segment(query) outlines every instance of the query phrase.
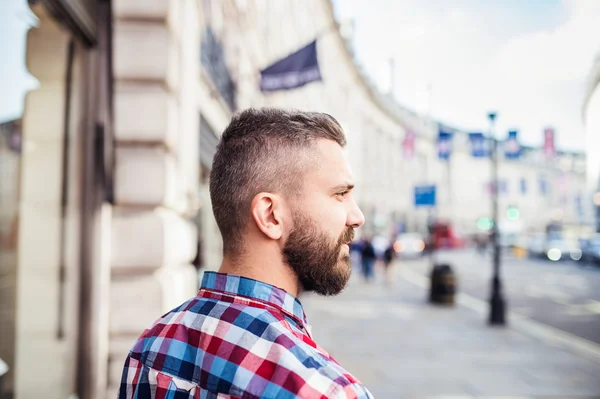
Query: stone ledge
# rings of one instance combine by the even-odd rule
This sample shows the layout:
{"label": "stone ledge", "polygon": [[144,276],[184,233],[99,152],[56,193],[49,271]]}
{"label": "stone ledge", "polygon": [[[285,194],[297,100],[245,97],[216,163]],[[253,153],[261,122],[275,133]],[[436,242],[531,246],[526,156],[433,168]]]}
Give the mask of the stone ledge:
{"label": "stone ledge", "polygon": [[113,277],[111,283],[110,308],[110,325],[109,332],[111,336],[133,335],[138,336],[156,320],[167,311],[184,302],[195,295],[197,287],[197,273],[194,267],[190,265],[181,265],[183,266],[164,267],[151,274],[122,277]]}
{"label": "stone ledge", "polygon": [[121,82],[116,84],[115,97],[115,136],[118,141],[128,141],[141,142],[146,141],[163,143],[170,148],[174,148],[177,140],[178,122],[178,109],[176,99],[162,87],[158,85],[126,83]]}
{"label": "stone ledge", "polygon": [[169,31],[167,25],[160,23],[153,23],[133,21],[117,21],[114,26],[114,76],[116,80],[151,81],[163,82],[171,89],[177,88],[178,79],[178,63],[179,59],[176,41]]}
{"label": "stone ledge", "polygon": [[147,268],[151,270],[160,268],[163,264],[182,264],[190,262],[195,257],[197,236],[195,226],[174,212],[166,209],[160,209],[153,211],[138,211],[121,209],[117,208],[114,213],[112,225],[112,252],[111,265],[113,272],[124,271],[128,269],[134,269]]}
{"label": "stone ledge", "polygon": [[117,204],[156,206],[164,205],[170,207],[176,203],[177,191],[176,193],[177,181],[176,164],[174,156],[168,153],[165,149],[149,147],[118,147],[116,151],[115,196]]}
{"label": "stone ledge", "polygon": [[125,278],[113,278],[111,283],[110,308],[110,334],[128,334],[138,336],[156,320],[161,314],[163,307],[163,297],[160,282],[154,275],[149,274],[145,276],[133,276]]}
{"label": "stone ledge", "polygon": [[115,0],[113,4],[113,13],[116,18],[139,18],[158,19],[167,18],[170,6],[173,3],[166,0]]}

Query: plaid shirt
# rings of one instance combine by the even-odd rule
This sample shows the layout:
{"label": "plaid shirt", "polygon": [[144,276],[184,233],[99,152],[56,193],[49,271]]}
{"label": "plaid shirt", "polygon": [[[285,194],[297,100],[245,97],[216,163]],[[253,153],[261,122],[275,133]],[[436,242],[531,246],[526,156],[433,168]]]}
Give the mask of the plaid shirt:
{"label": "plaid shirt", "polygon": [[259,281],[237,276],[205,271],[200,291],[197,296],[165,315],[142,334],[126,359],[118,399],[217,398],[373,398],[368,390],[313,341],[309,324],[299,301],[283,290]]}

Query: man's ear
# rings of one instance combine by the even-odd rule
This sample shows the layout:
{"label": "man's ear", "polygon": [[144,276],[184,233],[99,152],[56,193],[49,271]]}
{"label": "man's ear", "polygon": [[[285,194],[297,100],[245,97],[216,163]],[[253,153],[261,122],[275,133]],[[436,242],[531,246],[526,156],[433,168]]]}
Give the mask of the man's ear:
{"label": "man's ear", "polygon": [[278,240],[282,237],[284,232],[282,223],[283,205],[279,196],[271,193],[261,192],[254,197],[251,203],[251,211],[252,217],[258,229],[267,237],[274,240]]}

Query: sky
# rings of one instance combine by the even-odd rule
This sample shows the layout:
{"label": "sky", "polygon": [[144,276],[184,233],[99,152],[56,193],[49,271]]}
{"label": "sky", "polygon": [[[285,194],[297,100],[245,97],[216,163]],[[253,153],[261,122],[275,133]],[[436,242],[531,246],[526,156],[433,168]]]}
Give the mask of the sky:
{"label": "sky", "polygon": [[24,104],[24,97],[27,91],[36,88],[38,84],[37,80],[27,72],[25,64],[25,52],[26,34],[29,27],[37,23],[36,19],[29,9],[26,0],[0,0],[0,53],[2,57],[0,64],[0,123],[21,117]]}
{"label": "sky", "polygon": [[393,95],[400,104],[461,130],[489,132],[488,112],[497,111],[496,136],[505,137],[508,130],[517,129],[522,143],[541,146],[544,127],[554,127],[557,135],[557,148],[567,150],[584,150],[584,136],[582,109],[587,80],[594,59],[600,52],[600,0],[334,0],[338,20],[345,24],[354,20],[353,41],[358,60],[382,91],[390,92],[390,59],[394,59],[395,67]]}
{"label": "sky", "polygon": [[[359,61],[383,92],[390,90],[390,58],[395,60],[394,97],[404,106],[461,130],[487,132],[489,128],[487,113],[495,110],[498,114],[496,133],[501,139],[508,130],[518,129],[522,143],[540,146],[544,127],[555,127],[558,148],[568,150],[584,150],[582,110],[587,78],[595,56],[600,54],[600,0],[334,0],[337,17],[343,23],[354,20],[354,45]],[[37,82],[25,69],[25,36],[28,27],[36,23],[35,17],[28,11],[26,0],[0,0],[0,39],[0,50],[4,57],[0,65],[0,122],[19,117],[22,113],[24,94],[37,86]]]}

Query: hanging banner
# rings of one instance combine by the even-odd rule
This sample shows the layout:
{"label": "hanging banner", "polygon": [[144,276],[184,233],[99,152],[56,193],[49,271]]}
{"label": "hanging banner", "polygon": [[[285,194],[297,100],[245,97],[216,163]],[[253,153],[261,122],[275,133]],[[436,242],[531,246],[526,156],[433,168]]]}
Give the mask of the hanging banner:
{"label": "hanging banner", "polygon": [[415,150],[415,142],[416,136],[414,132],[410,130],[407,130],[406,133],[405,137],[402,143],[402,146],[404,159],[410,160],[414,158]]}
{"label": "hanging banner", "polygon": [[263,92],[270,91],[287,90],[300,87],[314,81],[320,81],[322,78],[318,62],[317,54],[316,39],[313,42],[264,69],[260,73],[261,75],[260,88]]}
{"label": "hanging banner", "polygon": [[469,133],[469,138],[471,145],[471,152],[472,156],[476,158],[480,158],[487,157],[489,153],[484,135],[481,133]]}
{"label": "hanging banner", "polygon": [[449,160],[451,154],[452,148],[452,132],[446,131],[440,125],[437,143],[438,158],[442,160]]}
{"label": "hanging banner", "polygon": [[539,191],[542,196],[544,196],[548,194],[548,187],[547,180],[545,176],[540,174],[538,181],[539,183]]}
{"label": "hanging banner", "polygon": [[518,131],[508,131],[508,137],[505,143],[505,159],[518,159],[521,154],[521,147],[518,141]]}
{"label": "hanging banner", "polygon": [[544,131],[544,142],[543,149],[546,159],[550,159],[554,158],[556,154],[555,141],[555,132],[554,128],[545,128]]}

